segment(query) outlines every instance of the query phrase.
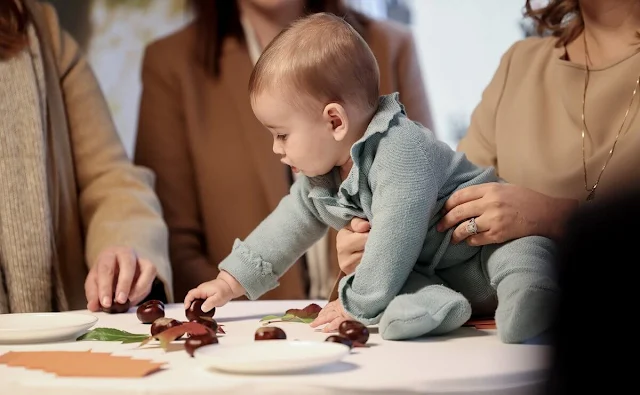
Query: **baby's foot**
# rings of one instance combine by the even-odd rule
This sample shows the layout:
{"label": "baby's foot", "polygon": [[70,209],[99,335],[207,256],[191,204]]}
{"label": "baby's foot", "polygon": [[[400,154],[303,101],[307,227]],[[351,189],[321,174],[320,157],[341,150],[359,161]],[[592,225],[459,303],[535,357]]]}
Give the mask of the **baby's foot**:
{"label": "baby's foot", "polygon": [[379,326],[381,337],[386,340],[406,340],[428,334],[434,335],[447,333],[460,327],[471,317],[471,307],[469,303],[461,294],[441,285],[428,285],[414,293],[398,295],[392,300],[382,316]]}

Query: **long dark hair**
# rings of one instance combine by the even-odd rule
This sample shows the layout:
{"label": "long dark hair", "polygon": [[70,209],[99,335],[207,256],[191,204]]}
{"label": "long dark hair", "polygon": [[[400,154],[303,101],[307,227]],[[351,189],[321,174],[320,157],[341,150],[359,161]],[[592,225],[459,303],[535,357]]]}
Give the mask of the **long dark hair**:
{"label": "long dark hair", "polygon": [[25,8],[22,4],[18,4],[18,0],[0,0],[0,60],[5,60],[15,55],[28,45],[28,40],[27,27],[30,21],[30,16]]}
{"label": "long dark hair", "polygon": [[[214,78],[220,77],[220,59],[223,42],[228,37],[233,37],[244,43],[244,34],[240,19],[240,14],[236,0],[189,0],[189,5],[195,15],[195,23],[197,34],[197,44],[196,53],[197,59]],[[364,29],[368,22],[368,18],[346,6],[342,0],[305,0],[304,14],[308,15],[319,12],[329,12],[344,18],[357,31],[366,39]]]}

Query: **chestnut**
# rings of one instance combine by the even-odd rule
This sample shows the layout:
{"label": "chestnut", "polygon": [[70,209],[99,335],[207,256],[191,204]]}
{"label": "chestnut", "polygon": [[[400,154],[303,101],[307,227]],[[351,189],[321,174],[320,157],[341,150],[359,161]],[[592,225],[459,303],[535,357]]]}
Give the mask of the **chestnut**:
{"label": "chestnut", "polygon": [[136,313],[139,320],[144,324],[149,324],[153,323],[156,319],[160,318],[165,317],[164,304],[158,303],[158,301],[149,301],[140,305],[137,309]]}
{"label": "chestnut", "polygon": [[130,307],[130,300],[129,302],[128,298],[126,302],[121,304],[115,301],[115,299],[114,299],[110,307],[106,308],[107,307],[102,307],[102,311],[106,313],[113,314],[117,314],[124,313],[128,312],[128,311]]}
{"label": "chestnut", "polygon": [[213,334],[208,333],[208,334],[192,336],[186,339],[184,345],[185,349],[190,356],[193,357],[194,351],[198,348],[206,345],[213,344],[217,344],[218,342],[217,336]]}
{"label": "chestnut", "polygon": [[325,341],[330,342],[334,342],[346,345],[350,348],[353,348],[353,341],[350,339],[344,336],[340,335],[331,335],[325,339]]}
{"label": "chestnut", "polygon": [[369,337],[369,331],[366,326],[361,323],[357,321],[352,320],[348,320],[341,323],[338,330],[339,334],[349,339],[353,342],[356,342],[364,345],[368,341]]}
{"label": "chestnut", "polygon": [[255,341],[262,340],[282,340],[286,339],[286,334],[281,328],[277,327],[261,327],[256,330],[254,337]]}
{"label": "chestnut", "polygon": [[162,307],[166,307],[165,306],[164,302],[163,302],[160,300],[153,299],[153,300],[146,301],[145,303],[154,304],[158,304],[162,306]]}
{"label": "chestnut", "polygon": [[185,314],[188,321],[193,321],[200,317],[213,317],[215,313],[215,308],[208,312],[203,312],[201,308],[204,301],[203,299],[195,299],[187,309],[185,309]]}
{"label": "chestnut", "polygon": [[217,333],[218,325],[214,318],[203,316],[201,316],[194,320],[191,320],[191,322],[195,322],[200,324],[204,326],[213,331],[213,333]]}
{"label": "chestnut", "polygon": [[[150,330],[151,336],[155,336],[164,331],[176,326],[182,325],[182,322],[171,318],[160,317],[153,321]],[[181,336],[177,338],[178,340]]]}

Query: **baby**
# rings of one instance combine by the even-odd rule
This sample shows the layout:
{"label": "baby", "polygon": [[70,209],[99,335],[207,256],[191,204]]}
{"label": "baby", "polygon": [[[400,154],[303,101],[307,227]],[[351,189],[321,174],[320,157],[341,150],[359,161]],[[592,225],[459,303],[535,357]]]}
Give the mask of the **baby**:
{"label": "baby", "polygon": [[445,233],[435,230],[444,203],[454,191],[471,185],[499,181],[492,169],[479,168],[433,136],[432,132],[408,118],[397,94],[379,97],[379,74],[376,59],[361,36],[343,20],[330,14],[316,14],[299,21],[283,32],[265,49],[252,74],[249,89],[252,107],[257,119],[273,134],[273,151],[299,175],[287,195],[273,212],[243,241],[236,240],[229,256],[219,264],[220,272],[216,279],[202,284],[187,294],[185,307],[197,298],[207,299],[202,307],[206,312],[244,294],[253,301],[278,285],[278,278],[330,228],[341,229],[355,216],[366,218],[372,225],[362,260],[355,272],[343,278],[339,285],[339,299],[327,305],[313,326],[329,323],[332,328],[344,319],[355,319],[367,325],[379,324],[381,338],[397,340],[450,332],[464,324],[472,314],[495,314],[499,336],[503,342],[517,343],[532,339],[548,329],[557,291],[553,268],[553,243],[543,237],[525,237],[505,244],[480,247],[450,243],[452,230]]}

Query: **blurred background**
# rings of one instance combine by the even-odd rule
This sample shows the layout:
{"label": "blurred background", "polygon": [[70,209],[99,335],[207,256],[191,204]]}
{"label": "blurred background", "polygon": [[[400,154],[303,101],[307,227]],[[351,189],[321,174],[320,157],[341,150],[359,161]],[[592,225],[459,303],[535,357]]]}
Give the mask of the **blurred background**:
{"label": "blurred background", "polygon": [[[496,70],[502,54],[515,42],[531,34],[531,25],[522,18],[524,0],[346,0],[351,6],[375,18],[391,19],[409,26],[413,32],[438,136],[454,148],[466,131],[472,111],[479,101],[483,90]],[[95,71],[109,104],[117,127],[129,155],[133,152],[140,91],[140,65],[145,45],[153,40],[179,29],[191,20],[184,0],[46,0],[56,7],[63,27],[80,43]]]}

